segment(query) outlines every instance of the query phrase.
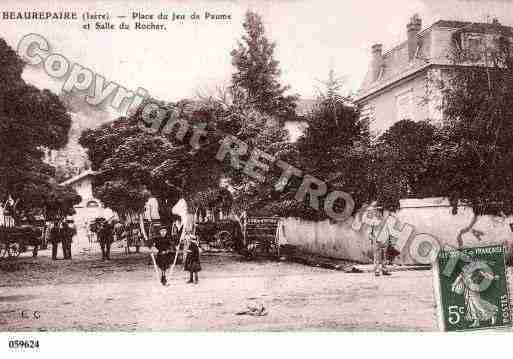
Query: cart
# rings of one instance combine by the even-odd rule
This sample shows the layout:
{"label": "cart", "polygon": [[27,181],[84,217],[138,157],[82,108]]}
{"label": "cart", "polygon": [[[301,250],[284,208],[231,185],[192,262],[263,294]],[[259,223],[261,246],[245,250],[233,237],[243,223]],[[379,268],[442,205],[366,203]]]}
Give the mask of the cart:
{"label": "cart", "polygon": [[0,258],[12,258],[17,257],[22,253],[28,250],[29,247],[33,247],[33,257],[37,256],[39,247],[42,243],[42,230],[36,226],[30,225],[22,225],[18,226],[0,226]]}
{"label": "cart", "polygon": [[258,255],[271,256],[279,256],[278,229],[280,218],[276,217],[248,217],[245,222],[244,229],[244,238],[245,252],[246,256],[251,258]]}
{"label": "cart", "polygon": [[239,222],[234,220],[226,219],[224,220],[212,221],[197,223],[195,225],[196,234],[202,244],[206,244],[209,248],[229,250],[239,252],[242,248],[242,233]]}

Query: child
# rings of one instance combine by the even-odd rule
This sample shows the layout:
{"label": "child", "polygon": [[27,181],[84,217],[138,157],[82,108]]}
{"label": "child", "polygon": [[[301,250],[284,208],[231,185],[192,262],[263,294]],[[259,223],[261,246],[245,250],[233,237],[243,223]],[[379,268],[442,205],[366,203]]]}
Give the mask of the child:
{"label": "child", "polygon": [[198,272],[201,271],[200,258],[200,252],[199,243],[197,239],[194,235],[187,235],[189,244],[186,253],[187,253],[184,266],[184,270],[190,273],[189,281],[186,283],[193,283],[198,284]]}
{"label": "child", "polygon": [[156,263],[161,271],[161,285],[167,285],[166,272],[170,266],[173,261],[175,247],[174,249],[173,243],[169,234],[166,227],[162,227],[159,232],[159,236],[155,239],[155,246],[158,251],[156,258]]}

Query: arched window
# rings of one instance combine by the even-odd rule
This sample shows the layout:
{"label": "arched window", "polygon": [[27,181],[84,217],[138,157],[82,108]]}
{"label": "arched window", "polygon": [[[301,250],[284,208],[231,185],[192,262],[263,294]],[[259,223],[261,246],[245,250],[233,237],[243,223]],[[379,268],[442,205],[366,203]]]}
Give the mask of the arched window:
{"label": "arched window", "polygon": [[99,203],[97,201],[91,200],[93,201],[88,201],[86,205],[86,207],[92,208],[99,207]]}

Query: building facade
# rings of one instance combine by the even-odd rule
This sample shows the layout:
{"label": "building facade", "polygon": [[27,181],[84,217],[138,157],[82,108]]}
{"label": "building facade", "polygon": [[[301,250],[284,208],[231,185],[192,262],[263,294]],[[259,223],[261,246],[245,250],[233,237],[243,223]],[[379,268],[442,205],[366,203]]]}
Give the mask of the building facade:
{"label": "building facade", "polygon": [[[81,196],[82,201],[74,207],[75,213],[72,217],[77,227],[78,237],[83,238],[87,237],[89,225],[98,217],[102,217],[106,219],[118,218],[117,214],[109,208],[104,206],[99,199],[94,197],[93,189],[95,172],[91,170],[87,170],[76,176],[68,180],[61,183],[61,185],[69,185]],[[143,215],[145,220],[152,221],[160,219],[157,199],[151,196],[148,200],[145,206],[145,210]]]}
{"label": "building facade", "polygon": [[407,40],[384,53],[382,44],[373,45],[371,51],[371,60],[368,71],[356,97],[356,101],[361,111],[362,118],[370,123],[371,134],[380,135],[396,122],[406,119],[417,121],[429,121],[435,125],[443,120],[443,89],[440,85],[446,74],[453,66],[465,66],[469,63],[455,63],[453,54],[457,48],[474,54],[476,58],[472,64],[486,65],[486,50],[492,48],[495,38],[506,33],[511,39],[512,29],[501,25],[496,19],[491,23],[477,23],[441,20],[422,30],[422,19],[416,14],[410,20],[406,28]]}
{"label": "building facade", "polygon": [[93,183],[95,172],[88,170],[66,181],[61,183],[61,185],[68,185],[72,187],[82,199],[80,203],[74,206],[75,213],[72,217],[77,228],[78,239],[86,238],[89,232],[89,225],[93,222],[95,218],[102,217],[108,219],[115,215],[113,211],[108,208],[105,208],[102,204],[93,194]]}

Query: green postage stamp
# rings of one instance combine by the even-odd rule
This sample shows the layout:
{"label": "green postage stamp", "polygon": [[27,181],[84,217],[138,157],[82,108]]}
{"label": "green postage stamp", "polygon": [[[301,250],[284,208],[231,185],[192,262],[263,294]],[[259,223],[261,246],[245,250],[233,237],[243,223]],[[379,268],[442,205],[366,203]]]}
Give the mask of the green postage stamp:
{"label": "green postage stamp", "polygon": [[436,262],[433,267],[434,273],[434,284],[437,303],[438,320],[440,329],[447,332],[456,331],[463,331],[511,327],[511,315],[510,296],[508,286],[507,268],[505,262],[505,248],[501,245],[494,245],[485,247],[465,248],[460,251],[455,249],[445,249],[440,251]]}

